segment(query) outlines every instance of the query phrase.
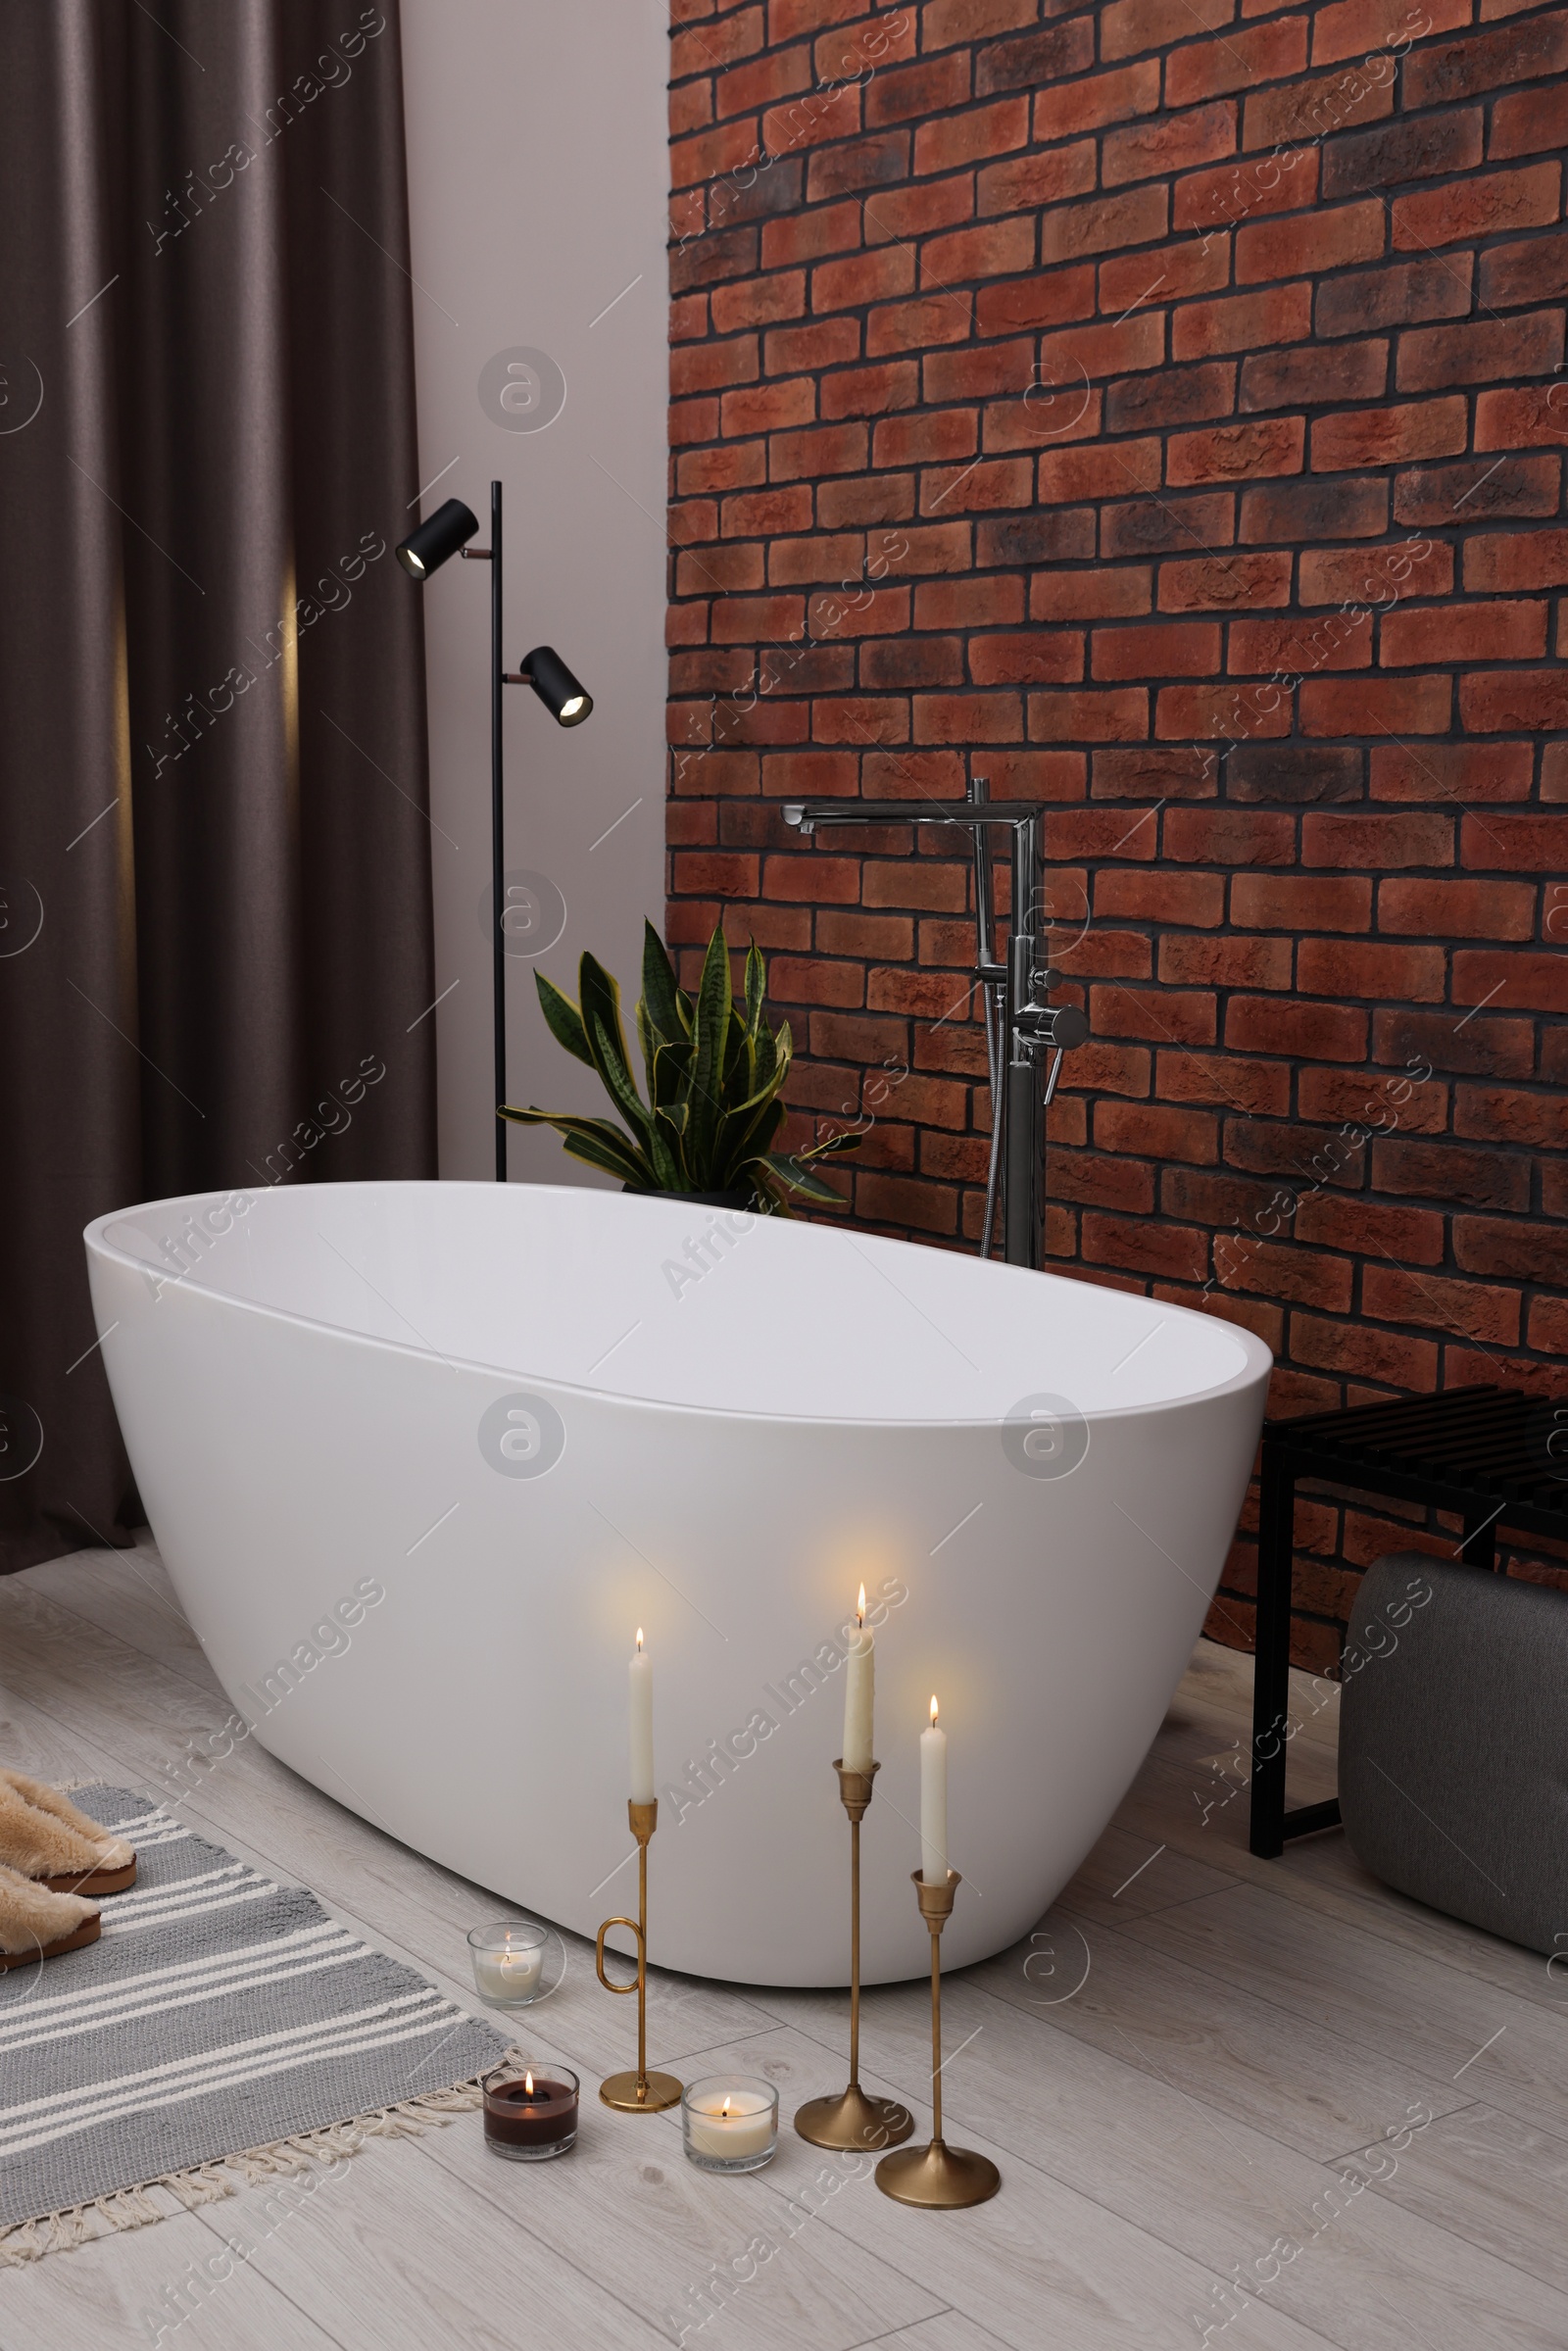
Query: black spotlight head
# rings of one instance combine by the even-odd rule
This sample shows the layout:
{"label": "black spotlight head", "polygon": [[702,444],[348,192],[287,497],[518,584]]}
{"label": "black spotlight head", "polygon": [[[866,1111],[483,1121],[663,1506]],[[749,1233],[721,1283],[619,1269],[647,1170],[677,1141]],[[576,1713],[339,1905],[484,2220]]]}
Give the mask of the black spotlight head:
{"label": "black spotlight head", "polygon": [[562,726],[574,726],[583,722],[593,710],[593,700],[555,650],[547,645],[532,650],[520,663],[520,671]]}
{"label": "black spotlight head", "polygon": [[395,550],[399,562],[412,578],[421,582],[471,539],[479,528],[478,519],[465,503],[453,497],[442,504],[429,517],[419,524]]}

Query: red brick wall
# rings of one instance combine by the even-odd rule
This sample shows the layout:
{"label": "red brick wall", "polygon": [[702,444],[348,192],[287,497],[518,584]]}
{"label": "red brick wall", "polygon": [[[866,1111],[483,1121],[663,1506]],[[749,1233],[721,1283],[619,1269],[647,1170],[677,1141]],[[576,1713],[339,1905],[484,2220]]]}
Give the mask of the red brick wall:
{"label": "red brick wall", "polygon": [[[1563,1158],[1568,1000],[1568,719],[1564,330],[1568,261],[1558,151],[1568,136],[1568,11],[1477,0],[1110,0],[675,1],[672,66],[671,940],[757,934],[801,1053],[791,1096],[801,1121],[868,1120],[852,1193],[860,1222],[956,1247],[977,1231],[989,1126],[964,864],[893,827],[804,844],[779,819],[786,796],[959,793],[970,772],[1044,803],[1057,957],[1093,1023],[1053,1111],[1048,1248],[1064,1268],[1244,1320],[1279,1356],[1273,1408],[1290,1412],[1481,1379],[1549,1383],[1568,1345],[1568,1185]],[[1331,1659],[1353,1564],[1390,1546],[1388,1521],[1327,1495],[1301,1512],[1299,1657]],[[1250,1544],[1239,1543],[1212,1626],[1221,1639],[1250,1638]]]}

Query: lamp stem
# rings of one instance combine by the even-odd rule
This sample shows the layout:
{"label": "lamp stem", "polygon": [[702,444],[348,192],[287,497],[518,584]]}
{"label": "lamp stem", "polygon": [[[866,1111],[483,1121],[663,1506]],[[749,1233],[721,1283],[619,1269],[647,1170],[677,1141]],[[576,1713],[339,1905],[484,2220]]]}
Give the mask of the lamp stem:
{"label": "lamp stem", "polygon": [[504,814],[503,782],[503,486],[501,480],[491,480],[491,774],[493,1008],[496,1181],[508,1181],[508,1125],[498,1112],[507,1096],[506,1010]]}

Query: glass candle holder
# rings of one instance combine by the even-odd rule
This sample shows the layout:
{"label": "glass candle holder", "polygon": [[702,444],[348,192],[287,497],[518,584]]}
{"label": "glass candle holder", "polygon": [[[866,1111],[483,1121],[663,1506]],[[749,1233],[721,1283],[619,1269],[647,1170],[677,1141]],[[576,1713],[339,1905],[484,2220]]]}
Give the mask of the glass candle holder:
{"label": "glass candle holder", "polygon": [[472,1930],[467,1935],[476,1989],[488,2005],[506,2012],[527,2007],[547,1990],[546,1962],[549,1931],[531,1921],[504,1920]]}
{"label": "glass candle holder", "polygon": [[712,2172],[741,2173],[760,2169],[773,2159],[777,2144],[778,2092],[768,2081],[724,2074],[689,2083],[682,2096],[683,2142],[687,2159],[699,2168]]}
{"label": "glass candle holder", "polygon": [[550,2160],[569,2152],[576,2140],[579,2105],[579,2081],[574,2072],[551,2059],[542,2059],[536,2064],[508,2060],[482,2079],[484,2137],[489,2151],[508,2160],[529,2162]]}

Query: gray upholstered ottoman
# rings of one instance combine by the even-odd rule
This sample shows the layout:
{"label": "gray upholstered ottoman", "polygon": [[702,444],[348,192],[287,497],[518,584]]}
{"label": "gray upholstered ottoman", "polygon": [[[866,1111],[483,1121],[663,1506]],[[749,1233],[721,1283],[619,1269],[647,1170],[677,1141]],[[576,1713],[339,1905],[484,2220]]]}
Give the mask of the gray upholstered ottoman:
{"label": "gray upholstered ottoman", "polygon": [[1365,1574],[1352,1614],[1346,1652],[1340,1739],[1340,1788],[1344,1826],[1356,1858],[1387,1885],[1445,1913],[1541,1952],[1568,1952],[1568,1595],[1417,1552],[1385,1557]]}

